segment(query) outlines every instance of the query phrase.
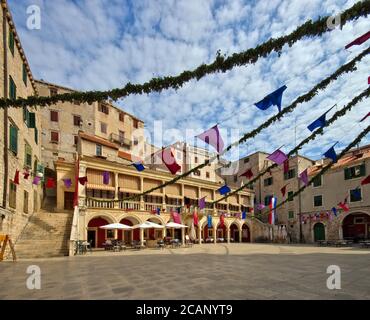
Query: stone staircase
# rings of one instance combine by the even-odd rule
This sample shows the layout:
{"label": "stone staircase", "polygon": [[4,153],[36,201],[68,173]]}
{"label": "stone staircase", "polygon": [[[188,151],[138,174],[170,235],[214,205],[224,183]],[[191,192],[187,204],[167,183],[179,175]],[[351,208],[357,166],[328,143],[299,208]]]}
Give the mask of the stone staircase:
{"label": "stone staircase", "polygon": [[28,224],[23,231],[15,245],[15,251],[18,259],[39,258],[66,256],[69,254],[69,241],[71,232],[73,213],[65,213],[49,212],[42,210],[40,212],[36,213],[31,218]]}

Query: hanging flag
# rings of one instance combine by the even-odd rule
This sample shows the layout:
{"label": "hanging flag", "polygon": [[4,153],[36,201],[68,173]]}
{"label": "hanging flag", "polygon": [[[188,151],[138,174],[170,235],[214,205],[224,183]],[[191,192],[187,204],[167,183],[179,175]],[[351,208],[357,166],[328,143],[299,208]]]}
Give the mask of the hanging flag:
{"label": "hanging flag", "polygon": [[176,210],[176,211],[179,215],[181,212],[181,207],[177,207]]}
{"label": "hanging flag", "polygon": [[184,197],[184,203],[187,208],[189,208],[190,207],[191,199],[187,197]]}
{"label": "hanging flag", "polygon": [[33,180],[32,184],[36,185],[40,185],[39,184],[41,180],[42,179],[38,176],[35,176]]}
{"label": "hanging flag", "polygon": [[207,130],[201,134],[196,136],[198,138],[202,140],[206,143],[211,145],[215,148],[218,153],[222,152],[224,147],[224,143],[219,131],[218,126],[219,125],[215,125],[215,126]]}
{"label": "hanging flag", "polygon": [[14,184],[19,185],[19,170],[16,170],[13,182]]}
{"label": "hanging flag", "polygon": [[253,177],[253,173],[251,169],[247,169],[243,174],[239,175],[239,177],[245,176],[247,179],[251,179]]}
{"label": "hanging flag", "polygon": [[271,197],[270,204],[270,209],[269,220],[269,224],[271,224],[271,225],[275,224],[276,203],[277,201],[276,197]]}
{"label": "hanging flag", "polygon": [[[370,111],[368,114],[363,117],[360,121],[361,122],[365,120],[366,118],[370,116]],[[369,76],[369,78],[370,78],[370,77]]]}
{"label": "hanging flag", "polygon": [[199,199],[198,204],[200,210],[204,209],[206,207],[206,203],[205,198],[207,197],[201,197],[203,198]]}
{"label": "hanging flag", "polygon": [[361,191],[360,187],[357,187],[357,188],[353,190],[353,195],[356,201],[357,199],[358,201],[361,200]]}
{"label": "hanging flag", "polygon": [[209,215],[207,217],[208,228],[212,228],[212,217],[213,216]]}
{"label": "hanging flag", "polygon": [[193,222],[195,226],[198,226],[199,221],[198,220],[198,215],[196,211],[194,211],[193,216]]}
{"label": "hanging flag", "polygon": [[349,210],[349,207],[347,203],[347,202],[346,198],[345,201],[343,203],[341,202],[337,205],[346,212],[350,211]]}
{"label": "hanging flag", "polygon": [[172,212],[173,222],[181,224],[180,214],[176,212]]}
{"label": "hanging flag", "polygon": [[158,207],[156,211],[157,215],[160,215],[161,210],[162,209]]}
{"label": "hanging flag", "polygon": [[175,158],[172,152],[171,148],[164,148],[166,149],[162,149],[161,156],[163,162],[171,173],[174,175],[175,174],[180,170],[181,170],[181,166],[177,163]]}
{"label": "hanging flag", "polygon": [[24,171],[23,174],[24,179],[28,180],[29,176],[30,176],[30,172],[28,171]]}
{"label": "hanging flag", "polygon": [[288,173],[289,171],[289,159],[288,159],[284,161],[283,166],[283,170],[284,174]]}
{"label": "hanging flag", "polygon": [[327,113],[331,111],[336,105],[337,104],[335,104],[323,114],[309,125],[307,128],[312,132],[317,128],[321,128],[325,126],[326,124],[326,117]]}
{"label": "hanging flag", "polygon": [[273,105],[275,105],[278,107],[279,113],[281,110],[281,105],[283,92],[287,89],[287,88],[286,84],[275,91],[266,96],[264,99],[256,103],[255,102],[255,106],[261,110],[265,110],[269,108]]}
{"label": "hanging flag", "polygon": [[337,209],[335,207],[331,207],[333,208],[331,209],[335,217],[336,215],[337,217]]}
{"label": "hanging flag", "polygon": [[247,215],[246,211],[243,211],[242,214],[242,219],[245,220]]}
{"label": "hanging flag", "polygon": [[360,45],[365,42],[370,38],[370,31],[368,31],[368,32],[357,38],[356,39],[345,46],[345,49],[347,49],[354,45]]}
{"label": "hanging flag", "polygon": [[85,185],[87,182],[88,181],[87,176],[83,177],[79,177],[78,180],[81,185]]}
{"label": "hanging flag", "polygon": [[277,149],[271,154],[266,158],[278,164],[279,165],[283,164],[285,160],[289,159],[288,158],[284,152],[283,152],[279,149]]}
{"label": "hanging flag", "polygon": [[63,179],[64,183],[64,185],[66,188],[70,188],[72,185],[72,180],[69,178],[65,179]]}
{"label": "hanging flag", "polygon": [[285,197],[286,191],[286,187],[287,189],[288,184],[287,184],[283,186],[280,191],[281,191],[282,195],[282,197]]}
{"label": "hanging flag", "polygon": [[370,175],[368,176],[363,180],[361,181],[361,185],[369,184],[370,182]]}
{"label": "hanging flag", "polygon": [[104,171],[103,174],[103,184],[107,185],[109,184],[110,176],[109,172],[108,171]]}
{"label": "hanging flag", "polygon": [[337,161],[337,157],[336,153],[334,149],[334,146],[339,142],[336,142],[333,146],[326,151],[323,155],[328,158],[332,159],[333,163],[336,163]]}
{"label": "hanging flag", "polygon": [[300,179],[304,184],[306,187],[308,184],[308,170],[307,167],[304,171],[299,174],[299,177]]}
{"label": "hanging flag", "polygon": [[145,168],[143,164],[141,163],[133,163],[130,165],[133,165],[136,169],[136,170],[140,172],[144,170]]}
{"label": "hanging flag", "polygon": [[226,184],[225,185],[218,189],[218,192],[222,195],[229,193],[231,190]]}
{"label": "hanging flag", "polygon": [[47,180],[45,187],[51,189],[55,188],[56,186],[54,178],[50,177],[48,177]]}
{"label": "hanging flag", "polygon": [[224,214],[221,214],[220,217],[220,226],[223,227],[224,225],[224,221],[225,217],[224,219]]}
{"label": "hanging flag", "polygon": [[265,207],[265,205],[261,203],[257,205],[257,210],[263,210]]}

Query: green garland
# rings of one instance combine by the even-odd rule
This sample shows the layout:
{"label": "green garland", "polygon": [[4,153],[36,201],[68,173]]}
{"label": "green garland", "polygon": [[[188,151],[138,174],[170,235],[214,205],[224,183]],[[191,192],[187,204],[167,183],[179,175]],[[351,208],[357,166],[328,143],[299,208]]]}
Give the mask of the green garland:
{"label": "green garland", "polygon": [[[275,39],[271,38],[267,41],[255,47],[239,53],[235,53],[228,57],[223,56],[218,52],[215,60],[209,64],[203,64],[191,71],[183,71],[180,75],[154,78],[143,84],[136,84],[128,83],[122,88],[118,88],[106,91],[96,91],[78,92],[59,94],[51,97],[31,96],[27,98],[9,99],[0,99],[0,108],[8,107],[39,106],[53,105],[59,102],[75,101],[83,103],[86,102],[91,104],[96,101],[104,101],[111,97],[114,101],[132,94],[147,94],[151,92],[160,92],[169,88],[178,89],[188,82],[193,79],[199,80],[209,74],[220,72],[225,72],[239,66],[254,63],[261,57],[265,57],[274,51],[280,53],[284,45],[287,44],[291,47],[294,43],[305,37],[319,36],[332,30],[327,27],[327,21],[331,16],[326,16],[319,19],[315,22],[311,20],[307,21],[290,34]],[[365,18],[370,12],[370,0],[360,1],[340,14],[342,27],[348,22],[364,16]]]}
{"label": "green garland", "polygon": [[103,200],[92,198],[96,201],[101,202],[119,202],[135,200],[154,191],[175,183],[179,180],[188,176],[192,173],[204,167],[224,154],[233,147],[245,142],[247,140],[253,138],[264,129],[282,118],[285,114],[293,111],[299,103],[310,101],[313,97],[317,95],[318,91],[326,88],[331,82],[336,80],[341,75],[356,70],[356,63],[359,61],[370,52],[370,48],[368,48],[346,64],[337,69],[334,73],[323,80],[315,86],[307,93],[299,97],[290,105],[277,114],[271,117],[265,122],[255,129],[243,135],[243,137],[237,141],[231,144],[221,153],[207,160],[190,170],[158,186],[152,188],[144,192],[119,200]]}
{"label": "green garland", "polygon": [[[298,152],[303,146],[309,142],[314,140],[318,135],[322,135],[324,132],[324,128],[328,127],[333,123],[339,118],[343,116],[354,107],[354,106],[365,98],[368,98],[370,94],[370,88],[366,88],[362,93],[357,96],[345,106],[340,110],[335,113],[328,121],[327,119],[325,126],[314,131],[311,135],[304,139],[293,149],[286,155],[290,157]],[[263,176],[272,169],[273,169],[279,166],[275,163],[274,163],[261,172],[252,179],[248,181],[248,183],[229,193],[223,197],[211,203],[214,204],[224,200],[230,196],[248,187],[252,183],[256,182],[259,178]]]}
{"label": "green garland", "polygon": [[[320,177],[327,171],[336,163],[332,162],[331,162],[326,166],[318,173],[310,179],[307,185],[304,185],[299,189],[295,192],[293,194],[289,199],[286,199],[278,204],[276,207],[276,209],[280,207],[290,200],[298,195],[308,187],[316,178]],[[363,138],[368,134],[370,130],[370,126],[369,126],[365,129],[344,149],[342,151],[337,157],[338,160],[342,158],[348,151],[360,143],[362,139]],[[266,211],[260,215],[265,215],[269,213],[269,211]]]}

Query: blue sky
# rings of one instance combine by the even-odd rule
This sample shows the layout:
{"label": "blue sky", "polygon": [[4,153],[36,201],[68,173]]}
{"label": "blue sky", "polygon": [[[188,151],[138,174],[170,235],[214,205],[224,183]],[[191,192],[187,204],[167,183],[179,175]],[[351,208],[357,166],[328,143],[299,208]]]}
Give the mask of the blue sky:
{"label": "blue sky", "polygon": [[[35,78],[82,90],[105,89],[124,86],[126,82],[141,83],[155,76],[175,75],[186,69],[192,69],[203,63],[210,63],[219,49],[224,55],[242,51],[265,41],[270,37],[276,37],[289,33],[306,20],[340,12],[353,5],[357,1],[335,0],[272,0],[266,1],[216,0],[9,0],[9,5]],[[283,108],[318,82],[366,48],[370,43],[344,50],[346,44],[369,30],[368,19],[362,18],[320,37],[305,39],[290,47],[284,47],[282,55],[272,54],[254,64],[236,68],[226,73],[207,76],[199,81],[192,81],[179,90],[168,90],[158,94],[131,96],[118,102],[121,107],[145,121],[148,138],[152,137],[155,126],[160,120],[163,130],[163,145],[194,136],[218,122],[226,145],[263,122],[278,111],[275,106],[263,112],[252,105],[285,83],[288,87],[283,96]],[[258,150],[269,152],[282,145],[286,152],[310,133],[306,126],[336,102],[340,108],[367,87],[370,57],[366,57],[358,66],[358,71],[343,76],[308,103],[300,105],[297,110],[262,132],[259,136],[227,155],[232,160]],[[358,124],[358,120],[369,111],[369,101],[363,101],[342,119],[337,121],[321,136],[302,150],[304,155],[317,159],[335,142],[340,140],[339,149],[349,143],[368,123]],[[41,12],[41,30],[28,30],[26,26],[26,8],[33,4],[39,5]],[[335,107],[328,116],[335,112]]]}

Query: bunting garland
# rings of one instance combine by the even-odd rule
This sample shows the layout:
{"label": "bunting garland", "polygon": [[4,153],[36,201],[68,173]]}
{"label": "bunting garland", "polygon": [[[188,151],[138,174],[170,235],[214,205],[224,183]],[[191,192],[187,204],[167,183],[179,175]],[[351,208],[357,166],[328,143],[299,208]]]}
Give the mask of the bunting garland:
{"label": "bunting garland", "polygon": [[[48,97],[44,96],[31,96],[27,98],[7,99],[0,99],[0,108],[9,107],[38,106],[42,107],[60,102],[74,101],[82,103],[91,103],[95,101],[103,101],[110,98],[115,101],[121,98],[126,97],[132,94],[147,94],[151,92],[159,92],[170,88],[177,89],[181,88],[184,84],[194,79],[199,80],[209,74],[220,72],[225,72],[239,66],[254,63],[261,57],[265,57],[274,51],[280,53],[284,45],[288,44],[290,47],[296,42],[306,37],[320,36],[325,33],[333,30],[327,26],[327,21],[332,16],[325,16],[314,22],[310,20],[307,21],[290,34],[276,38],[271,38],[267,41],[255,47],[239,53],[235,53],[228,57],[223,56],[218,52],[215,60],[209,64],[202,64],[195,69],[190,71],[183,71],[180,75],[154,78],[143,84],[136,84],[128,83],[122,88],[117,88],[106,91],[96,91],[76,92],[60,94]],[[348,22],[366,16],[370,13],[370,1],[359,1],[350,8],[340,13],[342,27]]]}

